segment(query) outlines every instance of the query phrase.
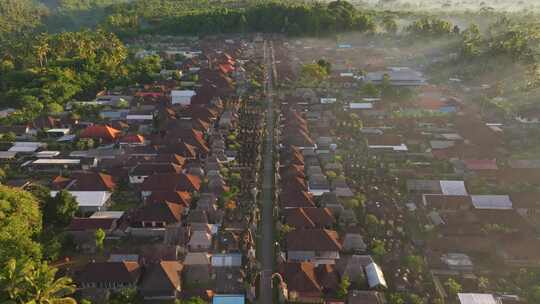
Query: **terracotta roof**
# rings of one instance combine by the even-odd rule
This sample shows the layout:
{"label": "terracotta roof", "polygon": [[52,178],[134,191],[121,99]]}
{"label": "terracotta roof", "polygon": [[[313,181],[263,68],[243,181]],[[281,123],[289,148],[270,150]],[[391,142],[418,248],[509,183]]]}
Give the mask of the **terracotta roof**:
{"label": "terracotta roof", "polygon": [[130,135],[126,135],[120,138],[119,142],[122,143],[139,143],[141,144],[145,142],[145,140],[144,136],[137,134],[132,134]]}
{"label": "terracotta roof", "polygon": [[340,251],[342,247],[341,243],[339,241],[339,237],[336,231],[324,229],[314,229],[310,230],[294,230],[288,233],[286,237],[287,243],[287,251]]}
{"label": "terracotta roof", "polygon": [[193,159],[197,157],[197,153],[196,149],[193,145],[183,142],[179,142],[181,143],[175,143],[167,145],[160,147],[159,152],[162,153],[168,153],[175,154],[179,155],[188,159]]}
{"label": "terracotta roof", "polygon": [[285,191],[281,193],[279,198],[282,208],[286,208],[309,207],[315,207],[315,204],[313,200],[313,196],[309,192],[303,191],[296,189],[285,189]]}
{"label": "terracotta roof", "polygon": [[281,181],[280,181],[282,185],[286,185],[288,189],[289,188],[292,189],[296,189],[304,191],[307,191],[308,189],[306,182],[304,178],[300,176],[288,176],[290,177],[285,176],[287,177],[282,177]]}
{"label": "terracotta roof", "polygon": [[168,224],[172,223],[176,223],[180,222],[181,216],[183,212],[184,208],[182,205],[166,202],[161,202],[149,204],[137,210],[137,212],[132,221],[139,222],[145,221],[148,222],[152,221],[159,222],[164,222]]}
{"label": "terracotta roof", "polygon": [[140,266],[138,262],[125,261],[123,262],[96,262],[87,264],[78,277],[78,281],[83,283],[104,282],[136,283],[140,277],[141,271]]}
{"label": "terracotta roof", "polygon": [[116,220],[117,219],[111,218],[73,218],[71,222],[67,228],[68,231],[78,231],[93,230],[102,229],[106,231],[112,229]]}
{"label": "terracotta roof", "polygon": [[156,293],[160,294],[162,293],[167,294],[176,290],[180,290],[181,284],[181,274],[184,266],[179,262],[175,261],[162,261],[158,263],[150,265],[147,269],[143,278],[140,289],[143,294],[152,294]]}
{"label": "terracotta roof", "polygon": [[310,229],[328,227],[332,225],[336,221],[328,208],[291,208],[284,211],[285,219],[285,223],[297,229]]}
{"label": "terracotta roof", "polygon": [[130,175],[134,175],[149,176],[154,174],[163,173],[174,173],[178,174],[182,172],[182,167],[178,165],[171,163],[141,163],[133,168]]}
{"label": "terracotta roof", "polygon": [[94,125],[88,127],[84,130],[81,132],[80,137],[83,138],[104,139],[104,140],[113,141],[119,136],[121,131],[106,125]]}
{"label": "terracotta roof", "polygon": [[[75,172],[70,175],[69,182],[66,186],[68,186],[70,191],[112,191],[116,188],[116,184],[114,181],[112,176],[104,173],[90,172]],[[58,177],[56,177],[53,182],[54,183],[59,182],[59,185],[65,184],[65,179]]]}
{"label": "terracotta roof", "polygon": [[307,262],[303,262],[301,263],[288,263],[284,266],[285,268],[284,275],[284,279],[290,291],[303,292],[308,293],[314,295],[318,294],[322,296],[322,287],[319,283],[316,276],[315,271],[315,267],[313,263]]}
{"label": "terracotta roof", "polygon": [[166,173],[164,174],[155,174],[148,177],[142,184],[140,189],[143,191],[186,191],[188,192],[199,191],[201,186],[201,181],[199,177],[192,175],[186,174],[182,174]]}
{"label": "terracotta roof", "polygon": [[157,203],[166,201],[171,203],[178,204],[188,207],[191,203],[191,195],[189,192],[181,191],[153,191],[149,198],[147,199],[147,203]]}

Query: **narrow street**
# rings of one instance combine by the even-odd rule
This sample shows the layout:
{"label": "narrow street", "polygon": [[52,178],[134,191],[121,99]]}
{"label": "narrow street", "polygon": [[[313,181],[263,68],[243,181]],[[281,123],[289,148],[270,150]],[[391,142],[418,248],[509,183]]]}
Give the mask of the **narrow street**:
{"label": "narrow street", "polygon": [[273,230],[274,222],[273,218],[274,196],[274,184],[275,168],[273,159],[274,137],[274,126],[273,93],[272,78],[273,80],[273,63],[272,46],[265,41],[264,46],[264,60],[266,67],[266,72],[265,87],[267,107],[266,120],[266,134],[263,161],[264,167],[262,193],[262,244],[260,247],[262,251],[261,258],[262,267],[261,271],[260,290],[260,296],[259,303],[268,304],[272,304],[272,278],[274,259]]}

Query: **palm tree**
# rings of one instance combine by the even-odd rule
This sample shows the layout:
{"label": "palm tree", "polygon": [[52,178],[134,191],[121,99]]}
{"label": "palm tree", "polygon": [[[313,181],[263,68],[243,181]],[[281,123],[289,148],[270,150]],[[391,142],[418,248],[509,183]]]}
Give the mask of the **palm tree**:
{"label": "palm tree", "polygon": [[46,262],[35,264],[31,261],[23,263],[17,263],[16,259],[12,259],[7,262],[6,267],[0,277],[0,283],[8,298],[2,303],[51,304],[76,304],[75,300],[68,296],[75,292],[75,286],[70,278],[66,277],[55,278],[57,269],[48,266]]}
{"label": "palm tree", "polygon": [[30,288],[30,294],[31,300],[27,303],[38,304],[76,304],[75,300],[68,296],[75,292],[76,288],[70,277],[64,277],[56,278],[55,276],[58,269],[49,267],[47,263],[43,262],[34,267],[32,267],[29,273],[26,277],[26,279]]}

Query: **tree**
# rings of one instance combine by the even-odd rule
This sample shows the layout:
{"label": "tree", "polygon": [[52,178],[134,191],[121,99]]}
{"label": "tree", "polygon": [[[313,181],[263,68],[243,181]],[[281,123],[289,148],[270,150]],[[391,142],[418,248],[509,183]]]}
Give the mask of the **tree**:
{"label": "tree", "polygon": [[28,192],[19,189],[0,186],[0,215],[0,248],[2,248],[0,255],[0,270],[10,258],[16,258],[21,261],[41,258],[41,245],[34,240],[41,234],[42,224],[41,215],[38,200]]}
{"label": "tree", "polygon": [[66,227],[70,223],[72,219],[75,215],[78,209],[78,204],[74,196],[66,190],[63,190],[58,192],[55,196],[50,198],[46,204],[43,210],[44,223],[48,226],[61,227]]}
{"label": "tree", "polygon": [[405,259],[405,263],[410,270],[414,273],[419,274],[423,272],[424,266],[424,262],[422,257],[417,255],[408,255]]}
{"label": "tree", "polygon": [[48,104],[47,105],[47,112],[51,114],[58,114],[64,111],[63,106],[57,103],[53,102]]}
{"label": "tree", "polygon": [[186,300],[175,300],[175,304],[206,304],[206,303],[202,298],[198,297],[193,297]]}
{"label": "tree", "polygon": [[338,287],[337,294],[336,293],[337,298],[341,299],[345,299],[348,293],[348,290],[351,284],[348,276],[346,275],[345,274],[342,278]]}
{"label": "tree", "polygon": [[12,301],[16,303],[55,304],[76,304],[75,300],[69,296],[74,293],[76,289],[71,279],[67,277],[56,278],[57,269],[50,267],[44,262],[35,262],[31,260],[23,262],[15,259],[10,259],[0,274],[0,298],[5,302]]}
{"label": "tree", "polygon": [[410,294],[409,297],[409,303],[412,304],[424,304],[425,302],[425,300],[418,295],[416,294]]}
{"label": "tree", "polygon": [[379,240],[375,240],[372,242],[371,249],[372,254],[377,261],[380,262],[386,253],[385,245],[383,241]]}
{"label": "tree", "polygon": [[404,300],[403,296],[397,293],[393,293],[388,296],[388,303],[391,304],[405,304],[405,300]]}
{"label": "tree", "polygon": [[321,59],[317,61],[317,64],[325,70],[327,75],[329,75],[331,72],[331,63],[328,61],[324,59]]}
{"label": "tree", "polygon": [[387,33],[392,34],[396,34],[398,30],[398,26],[397,23],[393,17],[388,15],[383,18],[382,23],[384,29]]}
{"label": "tree", "polygon": [[369,97],[377,97],[380,95],[380,91],[373,83],[369,82],[362,86],[361,93],[363,95]]}
{"label": "tree", "polygon": [[301,81],[309,84],[318,83],[325,79],[328,75],[326,68],[325,68],[318,64],[314,63],[310,64],[304,64],[301,69],[300,75],[300,79]]}
{"label": "tree", "polygon": [[529,298],[531,303],[540,303],[540,285],[537,285],[533,287],[529,293],[528,299]]}
{"label": "tree", "polygon": [[100,228],[96,230],[95,235],[95,240],[96,246],[99,250],[103,250],[104,246],[104,242],[106,235],[105,231],[102,229]]}
{"label": "tree", "polygon": [[462,286],[456,281],[453,278],[449,278],[444,284],[448,291],[452,296],[457,296],[457,294],[461,292],[462,288]]}
{"label": "tree", "polygon": [[478,286],[479,290],[483,292],[487,292],[489,288],[489,282],[488,278],[482,276],[478,278]]}

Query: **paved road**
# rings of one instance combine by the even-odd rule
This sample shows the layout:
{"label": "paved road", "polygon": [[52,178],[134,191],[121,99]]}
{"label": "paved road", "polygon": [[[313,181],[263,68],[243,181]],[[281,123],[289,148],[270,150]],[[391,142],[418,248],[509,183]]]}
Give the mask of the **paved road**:
{"label": "paved road", "polygon": [[265,90],[267,97],[266,133],[265,146],[263,158],[263,165],[262,208],[262,244],[260,248],[262,251],[261,258],[262,268],[260,284],[260,297],[258,302],[262,304],[272,304],[272,294],[271,277],[273,272],[274,256],[274,247],[273,228],[274,224],[273,217],[273,198],[274,191],[273,186],[273,182],[275,174],[275,168],[273,160],[274,136],[274,123],[273,100],[272,94],[273,92],[272,82],[273,76],[273,52],[272,47],[269,43],[265,41],[264,46],[264,58],[267,74],[265,84]]}

